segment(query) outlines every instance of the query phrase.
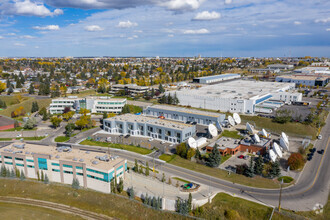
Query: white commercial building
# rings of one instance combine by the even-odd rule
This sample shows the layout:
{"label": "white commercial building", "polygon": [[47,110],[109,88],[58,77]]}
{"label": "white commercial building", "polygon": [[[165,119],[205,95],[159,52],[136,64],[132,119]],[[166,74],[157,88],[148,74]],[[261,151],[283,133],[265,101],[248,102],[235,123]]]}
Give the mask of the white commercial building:
{"label": "white commercial building", "polygon": [[215,75],[202,77],[194,78],[193,81],[195,83],[206,84],[217,83],[230,80],[242,78],[240,74],[222,74],[220,75]]}
{"label": "white commercial building", "polygon": [[48,176],[49,181],[67,184],[72,184],[73,179],[78,179],[81,187],[87,188],[106,193],[110,193],[110,182],[116,178],[118,180],[125,177],[125,172],[127,169],[127,161],[117,156],[114,157],[110,155],[103,153],[77,149],[73,149],[69,147],[54,147],[30,144],[14,143],[0,149],[0,165],[5,167],[10,170],[15,170],[17,169],[24,174],[27,178],[37,179],[43,174]]}
{"label": "white commercial building", "polygon": [[72,97],[64,98],[60,98],[52,99],[52,103],[50,105],[50,113],[53,114],[62,114],[65,108],[68,107],[73,111],[75,111],[79,112],[80,109],[85,108],[91,111],[91,113],[101,113],[105,112],[110,113],[110,112],[115,113],[119,113],[123,110],[122,109],[126,103],[126,99],[114,99],[106,96],[102,97],[94,97],[78,98],[75,96],[70,96]]}
{"label": "white commercial building", "polygon": [[[277,95],[285,94],[295,88],[295,83],[266,82],[242,80],[235,80],[233,81],[229,81],[213,85],[208,85],[192,89],[185,89],[168,92],[172,95],[176,94],[176,95],[179,100],[179,104],[183,106],[188,106],[205,109],[218,110],[224,112],[230,112],[247,113],[254,114],[256,105],[268,100],[279,100]],[[301,98],[297,97],[297,102]]]}

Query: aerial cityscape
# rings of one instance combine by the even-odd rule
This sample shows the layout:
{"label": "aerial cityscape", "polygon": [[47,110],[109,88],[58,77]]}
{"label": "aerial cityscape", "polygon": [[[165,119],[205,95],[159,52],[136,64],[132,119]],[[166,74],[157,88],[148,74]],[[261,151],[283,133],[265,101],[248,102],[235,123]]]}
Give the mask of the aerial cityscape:
{"label": "aerial cityscape", "polygon": [[330,153],[328,148],[330,141],[329,97],[330,93],[330,2],[325,0],[306,1],[284,0],[163,0],[91,0],[5,0],[0,3],[0,219],[233,219],[330,219],[329,191],[330,187]]}

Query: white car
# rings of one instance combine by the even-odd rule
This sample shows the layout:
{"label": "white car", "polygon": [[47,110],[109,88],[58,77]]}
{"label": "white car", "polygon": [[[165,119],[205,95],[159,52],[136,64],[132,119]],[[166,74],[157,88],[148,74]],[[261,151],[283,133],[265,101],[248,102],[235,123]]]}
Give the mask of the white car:
{"label": "white car", "polygon": [[21,136],[23,135],[19,134],[15,137],[23,137]]}
{"label": "white car", "polygon": [[163,144],[167,143],[164,141],[159,142],[162,144]]}
{"label": "white car", "polygon": [[148,140],[150,142],[154,140],[155,139],[151,138]]}
{"label": "white car", "polygon": [[319,134],[317,138],[320,140],[322,139],[322,135],[320,133],[320,136]]}

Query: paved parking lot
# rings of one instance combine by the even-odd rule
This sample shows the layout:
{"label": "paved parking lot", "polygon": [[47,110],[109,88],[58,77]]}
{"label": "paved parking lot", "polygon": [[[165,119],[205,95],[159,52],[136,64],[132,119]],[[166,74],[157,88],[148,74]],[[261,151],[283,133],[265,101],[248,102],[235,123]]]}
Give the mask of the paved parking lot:
{"label": "paved parking lot", "polygon": [[101,132],[103,133],[98,133],[94,135],[93,134],[93,139],[95,139],[99,138],[98,142],[99,141],[101,141],[106,142],[108,137],[112,139],[108,141],[112,143],[117,143],[129,145],[131,144],[136,146],[140,145],[142,147],[150,149],[156,148],[159,149],[164,152],[172,152],[176,145],[172,143],[168,142],[162,143],[162,141],[154,139],[155,140],[149,141],[150,137],[132,136],[126,137],[126,136],[114,134],[109,134],[105,133]]}
{"label": "paved parking lot", "polygon": [[[236,165],[240,165],[244,164],[249,165],[250,157],[247,152],[237,152],[236,154],[231,156],[228,160],[221,164],[220,167],[221,169],[225,169],[227,170],[231,168],[229,167],[236,167]],[[241,155],[243,155],[249,157],[246,159],[237,158]]]}

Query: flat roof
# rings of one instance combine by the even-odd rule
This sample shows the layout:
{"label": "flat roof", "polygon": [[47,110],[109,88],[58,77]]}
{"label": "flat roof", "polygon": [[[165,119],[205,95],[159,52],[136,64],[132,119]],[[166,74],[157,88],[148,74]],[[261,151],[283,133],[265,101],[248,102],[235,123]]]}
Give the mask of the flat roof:
{"label": "flat roof", "polygon": [[[243,99],[250,99],[254,97],[257,98],[265,95],[271,93],[277,92],[281,90],[285,90],[290,87],[290,83],[270,82],[253,81],[238,79],[240,80],[228,81],[224,82],[220,84],[208,85],[201,86],[200,88],[187,89],[183,89],[175,91],[178,94],[183,94],[195,96],[197,99],[199,95],[202,100],[205,96],[209,97],[220,98]],[[292,83],[291,87],[294,87],[296,85]]]}
{"label": "flat roof", "polygon": [[225,114],[222,114],[213,112],[209,112],[205,111],[192,109],[180,107],[164,105],[155,105],[151,106],[147,106],[151,108],[156,108],[162,110],[162,109],[164,110],[175,111],[185,113],[201,115],[212,117],[217,117],[217,118],[223,115]]}
{"label": "flat roof", "polygon": [[108,121],[113,121],[115,120],[129,122],[146,123],[159,126],[166,127],[174,129],[179,129],[181,130],[187,128],[192,127],[195,125],[181,123],[157,118],[139,115],[127,114],[122,114],[124,115],[120,115],[113,117],[105,119]]}
{"label": "flat roof", "polygon": [[[113,160],[109,160],[109,162],[102,161],[94,157],[99,156],[101,157],[105,155],[104,153],[94,152],[92,150],[87,152],[86,150],[72,149],[72,152],[57,152],[56,147],[43,145],[31,144],[17,142],[9,145],[0,149],[1,154],[3,152],[8,153],[8,149],[9,150],[13,150],[15,152],[22,151],[22,153],[14,153],[20,155],[24,155],[28,157],[33,157],[30,153],[35,153],[49,155],[51,156],[51,160],[63,160],[67,161],[80,163],[84,163],[88,166],[93,167],[104,170],[108,170],[112,169],[115,165],[124,160],[123,158],[117,157]],[[16,145],[20,145],[25,144],[24,149],[20,149],[13,146]],[[97,164],[93,164],[93,161],[97,161]],[[82,159],[85,161],[81,162],[78,160]],[[107,148],[103,150],[107,153]],[[109,158],[114,155],[108,155]],[[60,158],[56,158],[57,155]],[[76,161],[73,159],[77,159]]]}
{"label": "flat roof", "polygon": [[205,79],[209,80],[216,79],[225,78],[235,76],[240,76],[240,74],[223,74],[219,75],[207,76],[195,78],[193,79]]}
{"label": "flat roof", "polygon": [[72,98],[68,97],[58,98],[52,99],[52,101],[63,100],[63,101],[68,100],[75,100],[92,99],[98,101],[104,101],[108,100],[113,101],[120,101],[122,102],[126,100],[126,98],[121,98],[123,99],[117,98],[112,98],[109,96],[87,96],[83,98],[74,97],[70,97]]}
{"label": "flat roof", "polygon": [[232,138],[225,137],[221,137],[221,138],[214,142],[208,145],[210,147],[215,147],[213,146],[218,145],[217,149],[225,150],[226,148],[235,149],[238,145],[239,147],[239,141],[241,140]]}
{"label": "flat roof", "polygon": [[314,75],[285,75],[283,76],[279,76],[279,78],[282,78],[296,80],[327,80],[328,78],[329,77]]}

